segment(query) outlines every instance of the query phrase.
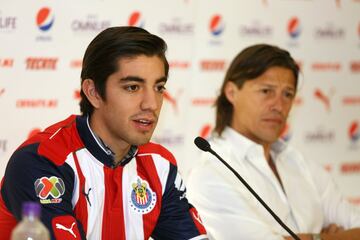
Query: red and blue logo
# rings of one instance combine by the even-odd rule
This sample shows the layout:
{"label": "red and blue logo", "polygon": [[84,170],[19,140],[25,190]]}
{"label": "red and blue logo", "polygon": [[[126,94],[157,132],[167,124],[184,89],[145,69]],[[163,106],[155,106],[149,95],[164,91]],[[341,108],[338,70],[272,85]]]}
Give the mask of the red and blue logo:
{"label": "red and blue logo", "polygon": [[52,26],[54,22],[55,18],[53,13],[50,8],[46,7],[42,7],[38,12],[36,18],[36,22],[39,29],[43,31],[48,31]]}
{"label": "red and blue logo", "polygon": [[299,19],[297,17],[293,17],[289,20],[287,28],[288,33],[292,38],[296,38],[300,35],[301,31],[301,28]]}
{"label": "red and blue logo", "polygon": [[132,190],[130,196],[130,205],[131,207],[136,213],[141,214],[146,214],[152,211],[156,204],[157,198],[156,193],[152,191],[149,184],[146,180],[142,180],[139,176],[136,181],[131,184],[131,188]]}
{"label": "red and blue logo", "polygon": [[128,24],[129,26],[133,26],[143,28],[145,24],[145,22],[143,18],[141,13],[138,11],[133,12],[129,17],[128,22]]}
{"label": "red and blue logo", "polygon": [[212,16],[211,20],[210,18],[209,28],[211,33],[215,36],[219,36],[224,31],[225,27],[224,21],[223,20],[221,16],[216,14],[217,15]]}
{"label": "red and blue logo", "polygon": [[280,136],[281,139],[286,142],[289,142],[292,136],[292,132],[291,131],[290,126],[287,122],[285,126],[284,127],[284,128],[281,133]]}
{"label": "red and blue logo", "polygon": [[360,122],[354,121],[350,124],[350,126],[348,130],[349,137],[353,143],[357,142],[360,138],[360,134],[359,123]]}

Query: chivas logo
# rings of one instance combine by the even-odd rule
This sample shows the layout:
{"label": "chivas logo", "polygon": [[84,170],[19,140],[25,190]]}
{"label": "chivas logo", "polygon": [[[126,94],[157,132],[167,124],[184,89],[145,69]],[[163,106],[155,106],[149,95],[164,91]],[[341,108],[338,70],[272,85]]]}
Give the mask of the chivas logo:
{"label": "chivas logo", "polygon": [[132,183],[132,186],[131,184],[132,189],[130,198],[130,205],[133,210],[138,213],[143,214],[149,213],[155,207],[156,201],[156,195],[151,189],[147,181],[143,180],[139,177],[138,176],[136,183]]}

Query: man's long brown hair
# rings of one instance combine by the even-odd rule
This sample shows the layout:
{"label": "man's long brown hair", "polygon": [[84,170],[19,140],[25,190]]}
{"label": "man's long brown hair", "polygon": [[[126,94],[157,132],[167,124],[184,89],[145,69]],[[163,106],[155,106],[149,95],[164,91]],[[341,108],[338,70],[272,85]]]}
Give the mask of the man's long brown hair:
{"label": "man's long brown hair", "polygon": [[280,48],[279,47],[265,44],[258,44],[246,48],[235,57],[231,63],[226,73],[221,89],[221,91],[215,103],[216,111],[216,124],[214,130],[220,137],[226,126],[230,125],[233,115],[233,106],[228,100],[225,94],[225,89],[226,83],[230,81],[235,83],[240,90],[245,82],[252,80],[258,77],[271,67],[283,67],[292,71],[295,78],[295,88],[298,83],[298,78],[299,68],[295,61],[291,56],[289,52]]}

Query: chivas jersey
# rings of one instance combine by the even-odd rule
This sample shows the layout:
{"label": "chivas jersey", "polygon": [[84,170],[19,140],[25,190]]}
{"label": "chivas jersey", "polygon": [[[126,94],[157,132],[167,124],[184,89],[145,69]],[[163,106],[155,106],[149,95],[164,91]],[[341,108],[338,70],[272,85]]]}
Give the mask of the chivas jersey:
{"label": "chivas jersey", "polygon": [[24,201],[36,201],[42,205],[41,220],[50,231],[52,239],[72,239],[113,240],[126,239],[130,240],[151,238],[156,239],[206,239],[206,232],[196,211],[188,202],[185,196],[185,186],[177,170],[176,162],[172,154],[163,147],[157,144],[149,143],[138,147],[134,155],[117,167],[113,166],[113,157],[107,153],[92,132],[88,124],[87,118],[78,116],[71,116],[65,120],[49,127],[44,131],[32,137],[22,144],[14,153],[9,161],[1,186],[0,211],[0,239],[9,239],[10,234],[15,225],[21,218],[21,206]]}

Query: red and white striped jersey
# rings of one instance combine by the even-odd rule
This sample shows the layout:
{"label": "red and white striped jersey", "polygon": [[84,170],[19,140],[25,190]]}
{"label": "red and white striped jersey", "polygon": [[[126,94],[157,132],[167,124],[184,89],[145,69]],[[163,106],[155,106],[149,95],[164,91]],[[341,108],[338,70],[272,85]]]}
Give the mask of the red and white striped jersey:
{"label": "red and white striped jersey", "polygon": [[10,233],[17,221],[21,220],[21,204],[25,201],[35,201],[42,204],[42,220],[51,233],[52,239],[104,239],[108,240],[117,239],[181,239],[206,239],[206,232],[196,211],[187,201],[185,186],[177,170],[176,161],[171,153],[160,145],[152,143],[139,146],[132,156],[115,168],[113,164],[113,155],[109,155],[93,134],[88,124],[87,118],[73,115],[63,121],[51,126],[44,131],[34,136],[21,145],[14,153],[9,161],[1,187],[0,212],[0,239],[8,239]]}

